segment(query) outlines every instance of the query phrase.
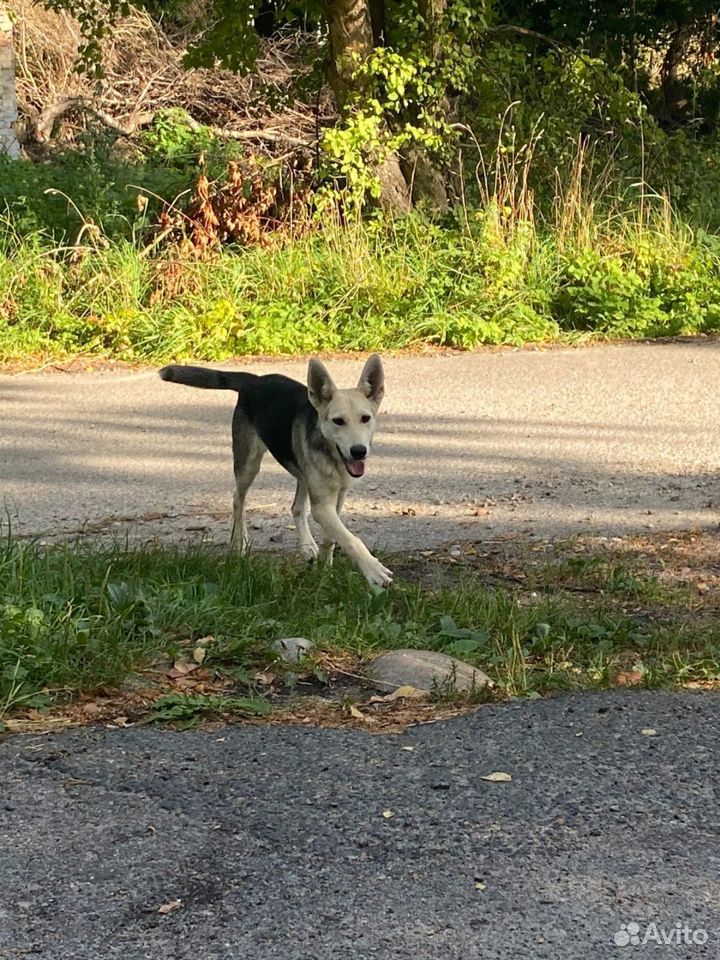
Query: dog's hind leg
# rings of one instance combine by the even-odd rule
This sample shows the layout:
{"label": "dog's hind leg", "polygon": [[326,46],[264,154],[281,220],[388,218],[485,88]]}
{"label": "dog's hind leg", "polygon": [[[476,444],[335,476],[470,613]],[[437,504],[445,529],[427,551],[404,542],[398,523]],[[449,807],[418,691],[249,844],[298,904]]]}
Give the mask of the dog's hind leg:
{"label": "dog's hind leg", "polygon": [[233,439],[234,471],[236,487],[233,500],[233,525],[231,539],[231,547],[242,554],[249,549],[249,541],[245,516],[245,504],[247,493],[259,470],[266,448],[249,422],[244,417],[236,415],[233,420]]}
{"label": "dog's hind leg", "polygon": [[312,535],[308,521],[308,511],[309,501],[307,488],[305,483],[302,479],[298,479],[295,497],[292,506],[292,514],[295,521],[301,555],[308,560],[314,560],[318,555],[318,546]]}
{"label": "dog's hind leg", "polygon": [[[330,566],[332,566],[336,544],[335,540],[330,539],[326,533],[320,551],[320,560]],[[336,510],[339,518],[344,502],[346,493],[345,489],[341,489],[337,498]]]}

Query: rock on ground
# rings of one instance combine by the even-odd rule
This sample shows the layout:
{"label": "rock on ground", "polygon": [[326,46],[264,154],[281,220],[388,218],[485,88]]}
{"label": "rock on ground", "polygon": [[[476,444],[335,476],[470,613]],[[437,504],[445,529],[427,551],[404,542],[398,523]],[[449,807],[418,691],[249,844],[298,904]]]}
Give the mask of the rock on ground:
{"label": "rock on ground", "polygon": [[435,689],[464,692],[482,689],[492,682],[488,675],[477,668],[449,655],[433,651],[412,649],[397,649],[381,654],[370,662],[364,670],[365,676],[377,689],[387,692],[403,686],[408,686],[429,692]]}

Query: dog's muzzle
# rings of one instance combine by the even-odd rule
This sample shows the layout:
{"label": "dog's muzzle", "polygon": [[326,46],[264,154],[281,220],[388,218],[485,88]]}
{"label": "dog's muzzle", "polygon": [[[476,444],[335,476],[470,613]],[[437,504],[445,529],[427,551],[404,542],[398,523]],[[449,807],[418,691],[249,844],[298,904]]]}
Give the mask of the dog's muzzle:
{"label": "dog's muzzle", "polygon": [[357,445],[350,448],[350,458],[346,457],[338,447],[338,451],[345,465],[346,469],[351,476],[355,478],[363,477],[365,470],[366,459],[368,451],[366,447],[362,445]]}

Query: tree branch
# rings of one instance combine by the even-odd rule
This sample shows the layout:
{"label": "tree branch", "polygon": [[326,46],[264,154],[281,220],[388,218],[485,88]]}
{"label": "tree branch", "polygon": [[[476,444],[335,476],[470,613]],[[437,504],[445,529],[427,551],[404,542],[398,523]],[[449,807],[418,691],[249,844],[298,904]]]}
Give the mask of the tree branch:
{"label": "tree branch", "polygon": [[[129,121],[122,123],[84,98],[67,97],[52,104],[43,109],[35,125],[35,135],[38,142],[45,143],[51,139],[55,123],[64,116],[75,111],[89,113],[111,130],[124,137],[133,137],[141,127],[149,125],[155,117],[156,111],[152,110],[136,112]],[[303,139],[273,128],[263,129],[232,130],[211,126],[204,126],[189,116],[187,125],[195,131],[206,129],[220,139],[241,141],[246,140],[264,140],[270,142],[286,143],[293,146],[312,147],[316,141]]]}

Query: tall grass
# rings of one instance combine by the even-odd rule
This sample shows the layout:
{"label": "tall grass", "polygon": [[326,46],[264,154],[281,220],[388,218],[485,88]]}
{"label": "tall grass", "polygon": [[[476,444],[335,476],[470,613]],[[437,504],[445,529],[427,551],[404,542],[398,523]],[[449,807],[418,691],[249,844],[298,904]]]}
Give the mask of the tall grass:
{"label": "tall grass", "polygon": [[276,242],[270,249],[229,249],[211,260],[179,259],[172,249],[160,255],[130,240],[109,240],[100,229],[86,230],[78,243],[61,248],[40,234],[22,234],[10,218],[0,223],[0,360],[83,354],[153,362],[186,357],[214,360],[242,354],[276,354],[339,350],[393,349],[433,343],[468,349],[484,343],[508,344],[587,337],[643,337],[720,331],[720,240],[692,232],[674,212],[667,198],[642,184],[621,182],[609,166],[595,171],[592,157],[580,143],[570,171],[553,183],[550,199],[538,204],[532,189],[533,143],[497,152],[492,166],[476,169],[480,203],[435,223],[419,215],[401,221],[382,218],[341,223],[330,215],[309,234]]}

